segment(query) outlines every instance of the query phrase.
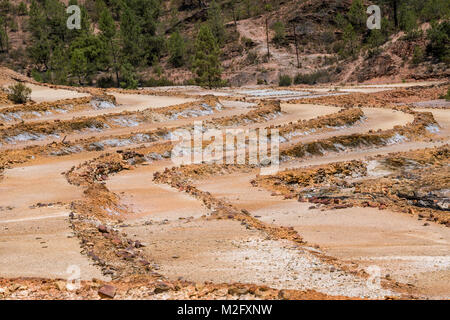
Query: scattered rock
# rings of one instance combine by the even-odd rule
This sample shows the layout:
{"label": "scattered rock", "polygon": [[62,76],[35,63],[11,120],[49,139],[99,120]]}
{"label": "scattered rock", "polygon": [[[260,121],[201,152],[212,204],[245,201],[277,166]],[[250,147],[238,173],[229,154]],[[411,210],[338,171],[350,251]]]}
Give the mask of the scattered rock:
{"label": "scattered rock", "polygon": [[158,282],[154,290],[154,293],[157,294],[165,292],[170,290],[173,289],[172,285],[170,283],[164,282]]}
{"label": "scattered rock", "polygon": [[66,282],[64,281],[57,281],[55,284],[56,288],[60,291],[64,291],[66,288]]}
{"label": "scattered rock", "polygon": [[248,289],[247,288],[231,287],[230,289],[229,287],[228,293],[231,295],[243,295],[248,293]]}
{"label": "scattered rock", "polygon": [[109,232],[107,227],[103,225],[99,225],[98,228],[99,232],[103,233],[107,233]]}
{"label": "scattered rock", "polygon": [[114,286],[110,285],[104,285],[98,290],[98,294],[102,297],[107,298],[111,298],[111,299],[115,297],[116,293],[116,289]]}

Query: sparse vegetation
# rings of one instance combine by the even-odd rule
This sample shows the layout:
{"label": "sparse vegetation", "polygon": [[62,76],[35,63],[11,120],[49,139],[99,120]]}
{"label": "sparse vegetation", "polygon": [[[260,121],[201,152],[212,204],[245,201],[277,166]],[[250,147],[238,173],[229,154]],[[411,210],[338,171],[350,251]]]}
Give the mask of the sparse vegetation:
{"label": "sparse vegetation", "polygon": [[414,49],[413,58],[412,56],[412,61],[411,61],[413,65],[417,65],[423,61],[424,59],[424,51],[420,46],[416,46]]}
{"label": "sparse vegetation", "polygon": [[446,96],[445,94],[442,98],[446,100],[446,101],[450,101],[450,87],[447,91]]}
{"label": "sparse vegetation", "polygon": [[297,74],[295,78],[294,79],[294,83],[297,84],[305,84],[312,85],[317,83],[328,82],[331,80],[330,75],[328,71],[324,69],[307,74]]}
{"label": "sparse vegetation", "polygon": [[255,42],[251,39],[246,37],[242,37],[241,40],[242,43],[244,47],[248,50],[256,46]]}
{"label": "sparse vegetation", "polygon": [[249,64],[253,65],[259,63],[259,57],[257,52],[255,51],[249,51],[246,59]]}
{"label": "sparse vegetation", "polygon": [[272,40],[276,45],[281,46],[285,45],[286,43],[286,32],[284,23],[283,23],[279,21],[272,25],[272,29],[273,29],[275,33],[273,38]]}
{"label": "sparse vegetation", "polygon": [[31,95],[32,91],[31,89],[22,83],[20,83],[20,82],[10,86],[9,87],[8,99],[17,104],[20,104],[25,103],[30,100]]}
{"label": "sparse vegetation", "polygon": [[290,86],[292,83],[292,78],[288,75],[280,75],[279,78],[279,86],[283,87],[286,86]]}
{"label": "sparse vegetation", "polygon": [[430,43],[428,47],[428,51],[438,60],[450,65],[450,21],[445,21],[441,23],[433,22],[432,27],[428,32],[427,36],[430,41]]}

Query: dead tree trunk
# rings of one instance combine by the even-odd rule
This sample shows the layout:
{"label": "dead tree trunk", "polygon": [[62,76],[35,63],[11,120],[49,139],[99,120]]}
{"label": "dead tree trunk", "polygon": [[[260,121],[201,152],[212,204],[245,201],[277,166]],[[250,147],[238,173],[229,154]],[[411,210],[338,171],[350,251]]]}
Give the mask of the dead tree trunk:
{"label": "dead tree trunk", "polygon": [[296,26],[294,23],[293,27],[293,31],[295,47],[296,51],[297,63],[297,68],[300,68],[300,63],[299,54],[297,38],[296,31]]}
{"label": "dead tree trunk", "polygon": [[269,38],[268,21],[268,17],[267,15],[265,23],[266,25],[266,33],[267,49],[267,56],[269,60],[270,58],[270,53],[269,42]]}

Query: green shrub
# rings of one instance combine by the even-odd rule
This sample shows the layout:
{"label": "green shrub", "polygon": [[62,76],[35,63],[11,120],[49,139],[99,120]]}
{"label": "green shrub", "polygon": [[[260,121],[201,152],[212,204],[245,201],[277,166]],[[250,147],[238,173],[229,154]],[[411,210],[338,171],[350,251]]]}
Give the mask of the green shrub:
{"label": "green shrub", "polygon": [[450,87],[447,91],[446,95],[441,98],[445,99],[446,101],[450,101]]}
{"label": "green shrub", "polygon": [[323,83],[328,82],[332,79],[328,71],[324,69],[307,74],[299,74],[295,77],[294,82],[296,84],[307,84],[312,85],[318,83]]}
{"label": "green shrub", "polygon": [[375,47],[377,48],[369,49],[368,52],[368,57],[369,59],[377,56],[381,54],[384,51],[379,47]]}
{"label": "green shrub", "polygon": [[246,59],[249,64],[253,65],[258,63],[259,61],[259,57],[256,51],[250,51],[249,53],[248,51],[247,57]]}
{"label": "green shrub", "polygon": [[280,75],[279,80],[279,86],[290,86],[292,84],[292,80],[290,76],[288,75]]}
{"label": "green shrub", "polygon": [[19,16],[23,16],[28,14],[28,10],[26,5],[23,1],[18,5],[17,9],[17,13]]}
{"label": "green shrub", "polygon": [[30,98],[32,90],[21,83],[17,83],[14,85],[10,85],[9,90],[8,99],[15,103],[16,104],[26,103]]}
{"label": "green shrub", "polygon": [[179,67],[183,66],[185,62],[186,48],[184,39],[178,31],[175,31],[170,37],[168,42],[169,62],[175,67]]}
{"label": "green shrub", "polygon": [[33,69],[31,73],[32,78],[36,81],[39,82],[43,82],[43,78],[41,73],[38,70],[34,69]]}
{"label": "green shrub", "polygon": [[369,47],[373,49],[373,48],[377,48],[379,47],[386,42],[386,38],[380,30],[374,29],[375,30],[370,30],[370,34],[366,41]]}
{"label": "green shrub", "polygon": [[330,31],[325,31],[321,33],[320,38],[321,36],[321,41],[325,44],[331,44],[335,41],[335,37],[334,32]]}
{"label": "green shrub", "polygon": [[241,40],[242,44],[247,50],[252,48],[256,46],[256,44],[252,39],[244,37],[242,37]]}
{"label": "green shrub", "polygon": [[406,35],[402,37],[403,40],[410,41],[414,41],[419,39],[423,37],[423,31],[420,29],[413,29],[406,33]]}
{"label": "green shrub", "polygon": [[332,46],[332,50],[334,53],[338,53],[342,51],[344,47],[344,42],[342,41],[336,41]]}
{"label": "green shrub", "polygon": [[326,65],[331,65],[338,62],[338,59],[337,58],[333,56],[333,57],[326,56],[325,55],[323,64]]}
{"label": "green shrub", "polygon": [[104,76],[106,77],[102,77],[97,80],[97,86],[101,88],[111,88],[116,86],[116,83],[112,76]]}
{"label": "green shrub", "polygon": [[277,22],[273,24],[272,29],[274,30],[275,34],[272,40],[277,45],[281,46],[286,44],[286,36],[285,25],[281,22]]}
{"label": "green shrub", "polygon": [[445,62],[448,66],[450,63],[450,21],[445,21],[439,24],[436,22],[431,23],[432,28],[428,30],[427,36],[430,41],[430,43],[427,48],[430,53],[436,58],[440,61]]}
{"label": "green shrub", "polygon": [[419,46],[415,46],[411,63],[414,65],[418,65],[419,63],[423,62],[424,58],[424,50]]}
{"label": "green shrub", "polygon": [[16,32],[20,29],[19,28],[17,21],[14,19],[13,18],[10,22],[10,25],[9,25],[11,32]]}

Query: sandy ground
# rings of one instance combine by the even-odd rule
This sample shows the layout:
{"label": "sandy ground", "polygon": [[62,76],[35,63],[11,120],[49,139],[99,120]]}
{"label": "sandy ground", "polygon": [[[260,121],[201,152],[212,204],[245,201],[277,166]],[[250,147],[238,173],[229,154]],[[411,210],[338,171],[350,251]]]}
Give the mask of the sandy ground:
{"label": "sandy ground", "polygon": [[[67,210],[62,206],[57,213],[54,208],[40,208],[38,215],[27,207],[39,202],[44,203],[60,202],[66,203],[81,196],[80,190],[67,184],[64,177],[59,174],[82,160],[79,155],[78,159],[72,159],[65,161],[59,159],[46,163],[20,167],[6,171],[4,179],[0,185],[5,192],[1,193],[3,203],[15,208],[10,212],[3,215],[4,223],[27,223],[31,221],[37,221],[42,225],[41,229],[46,230],[46,225],[58,225],[60,229],[60,236],[66,238],[58,238],[55,242],[62,244],[75,241],[66,237],[69,231],[62,217],[57,215],[67,215]],[[131,172],[125,172],[111,178],[107,185],[114,192],[122,196],[123,203],[130,207],[134,213],[129,219],[133,224],[149,220],[159,223],[165,220],[176,221],[182,218],[198,218],[207,213],[199,202],[166,186],[157,185],[152,182],[153,173],[171,165],[167,163],[154,166],[145,166]],[[334,107],[303,105],[283,105],[283,110],[287,114],[277,119],[273,123],[284,123],[292,120],[293,116],[297,119],[308,119],[336,112],[340,109]],[[412,119],[408,116],[391,110],[376,110],[368,108],[366,112],[370,122],[369,128],[388,128],[406,123]],[[17,240],[5,234],[5,240],[8,247]],[[45,189],[41,188],[44,181],[48,182]],[[35,262],[30,254],[30,265]],[[13,260],[17,263],[23,263],[19,259]],[[236,281],[245,280],[236,277]],[[90,275],[89,270],[85,274]],[[76,257],[81,258],[77,253]],[[74,254],[73,250],[68,250]]]}
{"label": "sandy ground", "polygon": [[415,108],[416,111],[423,112],[431,112],[441,128],[441,130],[440,134],[445,137],[447,137],[450,133],[450,109],[443,109],[423,108]]}
{"label": "sandy ground", "polygon": [[100,270],[93,266],[91,261],[86,256],[81,254],[78,239],[73,237],[67,217],[70,212],[66,210],[48,218],[17,221],[0,221],[0,254],[2,258],[0,261],[0,277],[31,277],[58,278],[65,279],[69,278],[72,274],[71,268],[77,268],[80,272],[79,274],[82,280],[105,279]]}
{"label": "sandy ground", "polygon": [[138,111],[149,108],[159,108],[190,102],[195,101],[195,99],[174,97],[168,96],[136,95],[131,94],[111,93],[116,97],[116,101],[119,105],[123,105],[127,107],[127,111]]}
{"label": "sandy ground", "polygon": [[310,134],[295,137],[286,143],[288,145],[292,145],[300,142],[304,143],[311,142],[316,140],[330,138],[337,135],[348,135],[358,133],[366,133],[371,130],[375,131],[380,129],[385,130],[390,129],[396,126],[402,126],[412,122],[414,119],[413,115],[402,113],[403,112],[388,109],[372,108],[362,108],[366,118],[358,123],[350,127],[338,128],[335,130]]}
{"label": "sandy ground", "polygon": [[[73,237],[68,221],[69,211],[68,206],[72,200],[82,197],[81,190],[68,184],[61,172],[78,163],[79,159],[61,161],[61,159],[40,163],[32,164],[7,170],[4,178],[0,183],[0,204],[11,209],[0,211],[0,272],[0,277],[9,277],[24,276],[31,277],[66,278],[71,275],[67,271],[68,266],[77,265],[80,269],[82,279],[103,278],[101,272],[93,266],[87,257],[81,254],[78,239]],[[39,208],[38,203],[45,205]]]}
{"label": "sandy ground", "polygon": [[[163,123],[161,122],[156,122],[144,123],[137,126],[129,127],[122,127],[107,129],[100,131],[87,129],[82,131],[77,131],[62,135],[59,137],[50,137],[39,140],[20,142],[13,144],[6,144],[0,145],[0,150],[5,149],[16,149],[31,145],[45,145],[54,141],[61,141],[67,134],[66,141],[81,139],[87,139],[93,137],[99,138],[102,137],[110,137],[113,135],[125,135],[131,133],[145,133],[154,129],[163,128],[173,128],[185,125],[189,125],[192,124],[192,119],[188,118],[182,118],[177,120],[170,120]],[[211,115],[197,117],[194,121],[205,121],[220,117],[227,117],[240,115],[248,112],[248,107],[241,104],[237,104],[236,108],[232,107],[225,108],[221,111]],[[68,115],[67,120],[72,119],[73,116]],[[43,120],[34,120],[30,122],[37,122]],[[232,105],[230,102],[228,105]]]}
{"label": "sandy ground", "polygon": [[[141,241],[145,246],[141,249],[156,271],[173,281],[180,278],[198,282],[230,283],[235,282],[259,284],[281,289],[314,289],[323,293],[356,297],[381,298],[395,293],[370,284],[367,280],[335,267],[314,253],[318,251],[338,258],[342,263],[363,268],[375,266],[380,268],[380,276],[414,286],[415,293],[424,298],[449,298],[450,286],[450,229],[433,223],[427,226],[415,217],[387,210],[352,208],[337,210],[310,209],[310,205],[276,196],[265,190],[253,187],[250,182],[258,172],[229,174],[196,181],[199,188],[250,212],[253,217],[274,226],[292,227],[309,243],[305,247],[283,240],[271,240],[266,233],[232,220],[209,220],[205,218],[211,213],[201,202],[176,189],[152,181],[154,173],[173,166],[172,161],[164,160],[150,163],[112,175],[105,184],[109,190],[120,196],[121,204],[127,207],[131,213],[119,217],[123,220],[118,228],[130,238]],[[103,278],[101,272],[81,251],[79,240],[73,236],[68,219],[71,201],[83,198],[83,188],[70,185],[61,173],[101,154],[94,152],[68,156],[40,159],[4,170],[0,184],[0,277],[34,276],[48,278],[67,278],[67,266],[75,265],[80,268],[82,279]],[[281,168],[298,167],[355,159],[363,159],[369,156],[447,144],[450,131],[450,121],[448,110],[419,105],[416,111],[431,111],[441,126],[438,136],[442,141],[405,142],[383,147],[327,154],[323,156],[283,163]],[[297,137],[289,143],[306,142],[338,135],[390,129],[396,126],[403,126],[413,121],[412,115],[390,109],[362,108],[366,118],[353,126]],[[75,113],[33,120],[44,121],[125,111],[136,111],[179,104],[195,100],[164,95],[163,89],[160,96],[124,94],[115,93],[119,108]],[[265,127],[324,116],[338,112],[340,108],[320,105],[282,103],[282,115],[263,123],[252,123],[245,128]],[[107,138],[112,135],[146,131],[160,127],[173,127],[192,123],[194,119],[181,119],[162,123],[153,123],[131,128],[116,128],[100,132],[70,133],[67,140],[94,136]],[[270,99],[274,97],[303,95],[303,89],[296,87],[297,92],[291,93],[269,88],[255,92],[241,92],[255,88],[235,89],[226,88],[213,92],[218,96],[234,95],[239,91],[239,97]],[[33,86],[33,101],[51,101],[81,96],[77,92]],[[224,101],[225,109],[220,113],[195,119],[204,120],[247,113],[256,104],[249,102]],[[340,88],[343,92],[372,92],[415,85],[429,85],[422,83],[359,86]],[[169,90],[208,94],[212,91],[191,87]],[[332,86],[304,90],[309,97],[311,92],[328,94]],[[47,144],[53,140],[48,139],[27,144]],[[8,148],[23,148],[26,144],[19,144]]]}
{"label": "sandy ground", "polygon": [[389,275],[396,280],[412,284],[417,287],[419,292],[435,298],[449,298],[450,285],[442,281],[450,276],[450,259],[448,255],[450,248],[450,232],[447,227],[435,225],[423,227],[423,222],[409,215],[397,213],[386,210],[353,208],[331,211],[309,210],[310,204],[300,203],[295,200],[285,200],[281,197],[271,196],[271,192],[252,187],[250,181],[255,175],[237,174],[217,177],[213,180],[203,180],[197,183],[200,189],[227,200],[242,209],[246,209],[254,216],[265,222],[283,226],[294,227],[308,242],[319,245],[328,253],[345,261],[358,261],[363,267],[376,266],[380,268],[381,276]]}
{"label": "sandy ground", "polygon": [[414,107],[418,107],[419,108],[423,107],[428,108],[445,108],[449,109],[450,107],[450,101],[443,99],[436,99],[438,100],[423,101],[410,104]]}
{"label": "sandy ground", "polygon": [[253,283],[278,288],[298,289],[303,290],[311,288],[324,293],[357,297],[375,298],[392,293],[379,288],[371,288],[365,280],[356,278],[338,270],[329,271],[333,267],[321,261],[310,253],[299,249],[288,242],[268,240],[258,231],[247,229],[235,221],[201,221],[195,220],[153,225],[145,225],[129,227],[123,229],[138,239],[142,239],[146,245],[145,250],[156,264],[159,272],[172,279],[177,279],[181,277],[188,280],[201,282],[208,281],[215,283],[232,282]]}
{"label": "sandy ground", "polygon": [[162,170],[173,165],[170,161],[166,161],[153,165],[140,167],[130,172],[125,172],[117,174],[107,181],[108,189],[120,195],[122,203],[130,208],[133,214],[127,216],[128,221],[134,220],[139,221],[143,220],[147,221],[149,220],[160,222],[165,220],[170,221],[176,220],[182,218],[186,219],[191,217],[198,218],[203,215],[207,214],[207,210],[202,206],[200,202],[165,185],[156,184],[152,181],[154,173]]}
{"label": "sandy ground", "polygon": [[27,84],[28,87],[32,89],[31,99],[36,102],[46,102],[44,101],[50,102],[65,99],[79,98],[89,96],[89,94],[79,92],[75,91],[60,89],[55,89],[47,87],[34,85],[32,84]]}
{"label": "sandy ground", "polygon": [[309,120],[318,117],[338,112],[340,108],[329,106],[316,105],[306,104],[293,104],[281,103],[281,110],[289,114],[296,114],[296,120]]}

